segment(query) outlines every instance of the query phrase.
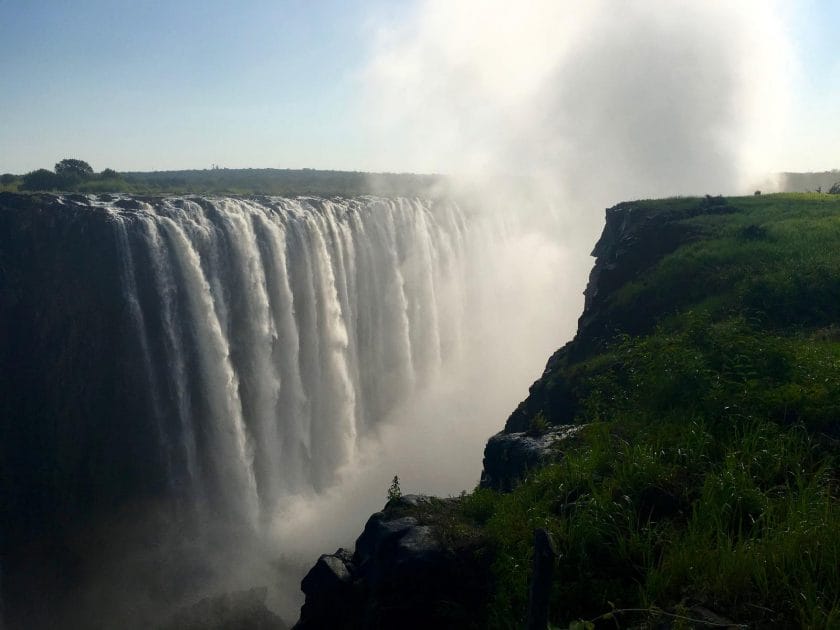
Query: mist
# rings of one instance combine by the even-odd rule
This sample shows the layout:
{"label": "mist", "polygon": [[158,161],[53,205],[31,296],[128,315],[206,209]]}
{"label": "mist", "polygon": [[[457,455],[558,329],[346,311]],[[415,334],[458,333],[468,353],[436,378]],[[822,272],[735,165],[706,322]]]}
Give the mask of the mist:
{"label": "mist", "polygon": [[399,474],[403,491],[452,495],[476,487],[484,442],[497,431],[540,373],[549,355],[573,335],[591,262],[589,255],[602,226],[605,208],[622,200],[679,195],[750,194],[758,181],[765,186],[785,115],[790,52],[781,11],[769,2],[672,2],[653,0],[638,3],[533,1],[515,6],[501,0],[453,2],[426,0],[401,22],[371,17],[375,45],[363,78],[373,161],[384,168],[449,173],[447,190],[433,192],[453,197],[488,229],[501,231],[493,250],[469,250],[474,293],[464,303],[474,312],[459,360],[447,363],[436,381],[400,404],[380,432],[364,441],[357,460],[342,471],[340,484],[319,496],[294,498],[277,516],[273,530],[275,543],[310,559],[352,544],[370,513],[381,508],[392,476]]}
{"label": "mist", "polygon": [[[136,558],[104,559],[97,579],[80,589],[80,604],[119,620],[131,607],[154,609],[153,619],[163,617],[157,585],[137,601],[143,587],[119,575],[153,574],[160,583],[187,574],[201,586],[188,593],[169,593],[165,606],[174,608],[207,595],[256,586],[270,586],[268,604],[288,621],[295,620],[302,598],[299,581],[320,554],[352,546],[370,514],[382,508],[392,476],[399,475],[403,493],[458,494],[477,486],[485,441],[499,430],[542,370],[548,357],[574,334],[592,261],[589,255],[602,227],[605,208],[623,200],[674,195],[751,193],[759,181],[764,189],[784,129],[791,58],[782,9],[770,2],[682,2],[654,0],[632,3],[535,0],[515,6],[501,0],[424,0],[397,19],[370,14],[370,55],[360,75],[365,116],[359,123],[368,136],[371,170],[447,173],[447,183],[428,194],[455,199],[469,226],[459,247],[466,283],[443,287],[436,306],[443,317],[462,321],[437,373],[398,400],[374,430],[359,433],[350,457],[320,492],[308,490],[284,496],[258,532],[212,534],[213,543],[198,547],[179,540],[160,542],[156,551],[146,553],[144,539]],[[118,525],[129,539],[146,524]],[[339,338],[331,347],[347,351]]]}

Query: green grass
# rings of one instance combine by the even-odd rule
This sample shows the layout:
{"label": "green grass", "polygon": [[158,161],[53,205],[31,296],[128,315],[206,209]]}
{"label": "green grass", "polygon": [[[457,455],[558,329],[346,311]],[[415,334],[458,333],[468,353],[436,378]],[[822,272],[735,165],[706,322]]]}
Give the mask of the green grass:
{"label": "green grass", "polygon": [[[537,421],[558,417],[550,391],[561,389],[574,412],[572,422],[588,424],[581,439],[559,462],[534,473],[511,494],[478,489],[448,509],[444,526],[455,541],[462,535],[491,555],[494,589],[487,614],[493,628],[519,628],[524,621],[534,528],[551,530],[562,554],[551,606],[552,624],[565,628],[576,620],[591,620],[617,609],[603,627],[656,627],[665,613],[682,614],[697,603],[753,628],[840,628],[840,512],[837,458],[840,434],[840,198],[806,193],[729,199],[727,213],[694,213],[698,200],[685,199],[638,203],[690,226],[690,239],[608,297],[604,316],[617,325],[614,336],[580,358],[562,360],[544,378],[546,395]],[[635,330],[621,330],[622,321],[645,322]]]}
{"label": "green grass", "polygon": [[494,557],[495,594],[490,606],[494,628],[520,628],[526,605],[533,529],[542,526],[552,532],[562,555],[552,601],[553,622],[564,627],[576,618],[588,619],[617,608],[678,609],[681,604],[701,603],[736,620],[758,627],[797,627],[828,628],[840,621],[840,514],[836,494],[835,460],[802,429],[781,429],[776,423],[755,421],[742,426],[705,425],[701,420],[663,422],[647,428],[639,417],[630,424],[620,421],[591,425],[585,444],[559,463],[542,470],[510,495],[479,489],[461,503],[462,517],[485,535]]}

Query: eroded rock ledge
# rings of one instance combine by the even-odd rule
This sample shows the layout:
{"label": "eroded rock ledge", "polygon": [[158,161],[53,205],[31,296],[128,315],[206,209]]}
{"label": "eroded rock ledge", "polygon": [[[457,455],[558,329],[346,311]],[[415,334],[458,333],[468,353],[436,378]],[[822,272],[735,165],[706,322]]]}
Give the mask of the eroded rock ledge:
{"label": "eroded rock ledge", "polygon": [[418,495],[407,495],[399,499],[390,501],[382,512],[377,512],[370,517],[352,552],[341,548],[332,554],[322,555],[303,580],[301,588],[307,597],[295,630],[385,628],[462,628],[474,626],[475,612],[487,595],[486,570],[471,549],[453,547],[444,542],[437,527],[423,516],[429,510],[438,511],[457,499],[439,499]]}
{"label": "eroded rock ledge", "polygon": [[538,435],[526,432],[507,433],[502,431],[490,438],[485,448],[480,487],[507,492],[511,491],[527,476],[528,472],[537,469],[562,457],[564,447],[573,444],[577,435],[584,425],[556,426]]}

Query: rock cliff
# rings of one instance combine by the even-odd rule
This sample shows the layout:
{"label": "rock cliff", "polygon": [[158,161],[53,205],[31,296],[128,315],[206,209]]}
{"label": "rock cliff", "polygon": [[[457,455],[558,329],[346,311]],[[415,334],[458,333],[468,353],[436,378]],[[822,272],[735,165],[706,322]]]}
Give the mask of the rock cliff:
{"label": "rock cliff", "polygon": [[444,530],[434,520],[454,501],[415,495],[408,495],[389,502],[383,511],[371,515],[352,552],[340,548],[334,554],[322,555],[303,580],[301,587],[307,598],[295,630],[385,628],[423,629],[428,628],[483,628],[479,611],[487,596],[487,569],[481,555],[468,546],[449,544],[442,534]]}
{"label": "rock cliff", "polygon": [[[551,356],[541,377],[530,387],[529,394],[509,417],[503,431],[490,438],[485,449],[480,487],[505,492],[514,489],[529,473],[562,457],[564,449],[573,447],[582,426],[573,424],[580,410],[582,394],[562,376],[568,366],[596,353],[616,334],[637,334],[650,328],[654,322],[646,312],[628,310],[616,296],[621,288],[636,279],[668,254],[699,235],[685,220],[695,216],[730,212],[725,199],[708,197],[670,206],[623,203],[607,210],[604,230],[592,253],[596,259],[585,293],[585,306],[575,338]],[[486,590],[488,577],[480,575],[482,564],[464,565],[436,541],[445,539],[451,523],[436,518],[425,524],[416,516],[423,513],[422,502],[435,500],[410,498],[372,516],[352,553],[343,549],[321,558],[301,584],[307,599],[297,628],[403,628],[414,619],[422,619],[422,624],[410,627],[452,627],[437,604],[464,596],[460,609],[475,620],[483,612],[483,603],[474,598],[480,590],[465,595],[464,584],[482,584]]]}

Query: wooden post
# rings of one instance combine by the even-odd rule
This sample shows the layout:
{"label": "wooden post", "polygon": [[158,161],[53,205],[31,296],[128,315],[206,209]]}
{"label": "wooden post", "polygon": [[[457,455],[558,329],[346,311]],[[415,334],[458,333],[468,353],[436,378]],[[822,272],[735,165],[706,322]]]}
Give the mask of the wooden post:
{"label": "wooden post", "polygon": [[549,607],[551,587],[557,554],[556,548],[550,534],[544,529],[539,528],[534,531],[534,549],[533,570],[530,587],[528,611],[526,630],[547,630],[548,626]]}

